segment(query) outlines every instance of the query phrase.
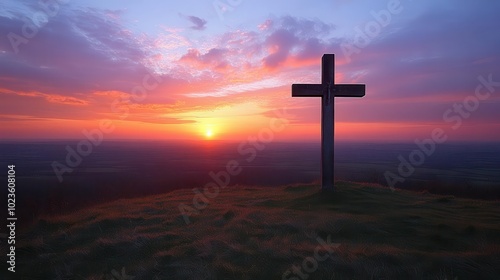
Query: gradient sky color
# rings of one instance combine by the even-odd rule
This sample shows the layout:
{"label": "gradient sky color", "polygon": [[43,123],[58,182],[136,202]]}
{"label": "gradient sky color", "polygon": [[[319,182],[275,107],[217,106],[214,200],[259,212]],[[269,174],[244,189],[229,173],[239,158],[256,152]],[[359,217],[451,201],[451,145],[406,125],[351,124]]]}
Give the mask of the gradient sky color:
{"label": "gradient sky color", "polygon": [[[320,79],[320,61],[323,53],[336,53],[336,83],[365,83],[368,89],[363,99],[336,98],[336,139],[363,141],[411,141],[429,137],[434,128],[442,128],[452,141],[500,141],[500,86],[494,84],[500,80],[499,1],[353,1],[341,0],[319,1],[250,1],[246,0],[194,1],[51,1],[48,10],[36,1],[6,1],[0,11],[0,139],[81,139],[83,130],[98,129],[101,120],[110,120],[115,129],[105,139],[204,139],[210,130],[212,139],[244,140],[267,127],[274,116],[273,110],[287,110],[289,116],[287,128],[273,135],[277,141],[319,141],[320,102],[319,98],[291,98],[291,83],[318,83]],[[138,99],[130,94],[139,92],[137,86],[148,87]],[[486,80],[494,81],[492,86],[484,85]],[[474,95],[479,86],[479,96]]]}

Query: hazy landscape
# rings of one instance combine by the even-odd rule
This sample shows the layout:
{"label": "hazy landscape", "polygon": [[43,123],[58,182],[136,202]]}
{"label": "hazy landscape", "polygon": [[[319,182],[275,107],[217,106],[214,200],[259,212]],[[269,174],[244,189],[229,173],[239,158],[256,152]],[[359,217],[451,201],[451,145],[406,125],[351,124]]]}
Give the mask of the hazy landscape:
{"label": "hazy landscape", "polygon": [[[22,215],[23,224],[41,214],[60,213],[86,206],[122,198],[162,193],[177,189],[199,187],[212,181],[209,173],[223,171],[228,161],[235,160],[242,166],[242,172],[236,176],[231,176],[229,185],[258,186],[281,186],[298,183],[318,183],[320,176],[320,145],[308,143],[268,143],[263,150],[255,150],[255,158],[249,161],[250,155],[238,152],[239,143],[219,141],[189,142],[131,141],[111,141],[94,148],[91,154],[83,158],[80,165],[63,174],[63,182],[59,181],[52,167],[54,161],[64,164],[67,153],[66,146],[75,146],[76,141],[49,141],[17,143],[4,142],[0,144],[0,165],[15,164],[17,173],[17,199],[20,206],[18,215]],[[452,143],[440,146],[402,183],[397,184],[396,188],[423,190],[439,193],[487,199],[499,199],[500,192],[500,145],[493,143]],[[335,175],[338,180],[375,183],[382,185],[388,185],[384,173],[389,171],[397,174],[399,155],[406,157],[416,148],[415,144],[394,143],[390,144],[376,143],[337,143],[335,157]]]}

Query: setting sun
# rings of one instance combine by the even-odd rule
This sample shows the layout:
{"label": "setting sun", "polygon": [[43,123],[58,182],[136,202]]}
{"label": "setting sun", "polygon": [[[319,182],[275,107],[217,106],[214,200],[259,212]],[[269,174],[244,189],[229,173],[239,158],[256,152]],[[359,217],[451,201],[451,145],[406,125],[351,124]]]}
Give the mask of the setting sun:
{"label": "setting sun", "polygon": [[206,130],[205,135],[206,138],[212,138],[213,134],[213,131],[211,129],[207,129],[209,130]]}

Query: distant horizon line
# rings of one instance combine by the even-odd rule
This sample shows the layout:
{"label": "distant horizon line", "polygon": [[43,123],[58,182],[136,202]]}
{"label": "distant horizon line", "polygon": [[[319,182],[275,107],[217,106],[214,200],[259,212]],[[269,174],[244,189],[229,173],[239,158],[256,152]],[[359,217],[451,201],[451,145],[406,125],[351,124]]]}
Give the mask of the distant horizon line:
{"label": "distant horizon line", "polygon": [[[228,143],[239,143],[247,140],[243,139],[242,140],[228,139],[213,139],[209,140],[203,139],[165,139],[123,138],[118,139],[106,139],[102,142],[176,142],[181,142],[214,143],[219,143],[223,142]],[[0,143],[27,143],[56,142],[77,141],[81,141],[83,138],[16,138],[11,139],[0,139]],[[355,139],[357,140],[338,140],[334,142],[344,144],[348,143],[385,144],[413,144],[415,141],[405,140],[361,140]],[[500,144],[500,142],[495,140],[449,140],[442,144],[471,144],[473,143],[484,144],[488,143],[493,144]],[[295,143],[316,144],[321,145],[320,139],[316,140],[302,140],[298,139],[296,140],[284,140],[274,141],[265,144],[280,143]]]}

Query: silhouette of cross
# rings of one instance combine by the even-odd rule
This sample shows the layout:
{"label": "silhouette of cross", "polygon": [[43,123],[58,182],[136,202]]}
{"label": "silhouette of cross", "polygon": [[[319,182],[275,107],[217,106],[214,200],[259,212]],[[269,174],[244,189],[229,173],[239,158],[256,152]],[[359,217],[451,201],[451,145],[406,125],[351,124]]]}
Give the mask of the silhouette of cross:
{"label": "silhouette of cross", "polygon": [[321,84],[292,84],[292,97],[321,97],[322,101],[321,118],[321,144],[322,156],[321,179],[323,191],[334,191],[334,97],[363,97],[365,94],[365,84],[334,84],[334,54],[324,54],[322,58],[322,77]]}

